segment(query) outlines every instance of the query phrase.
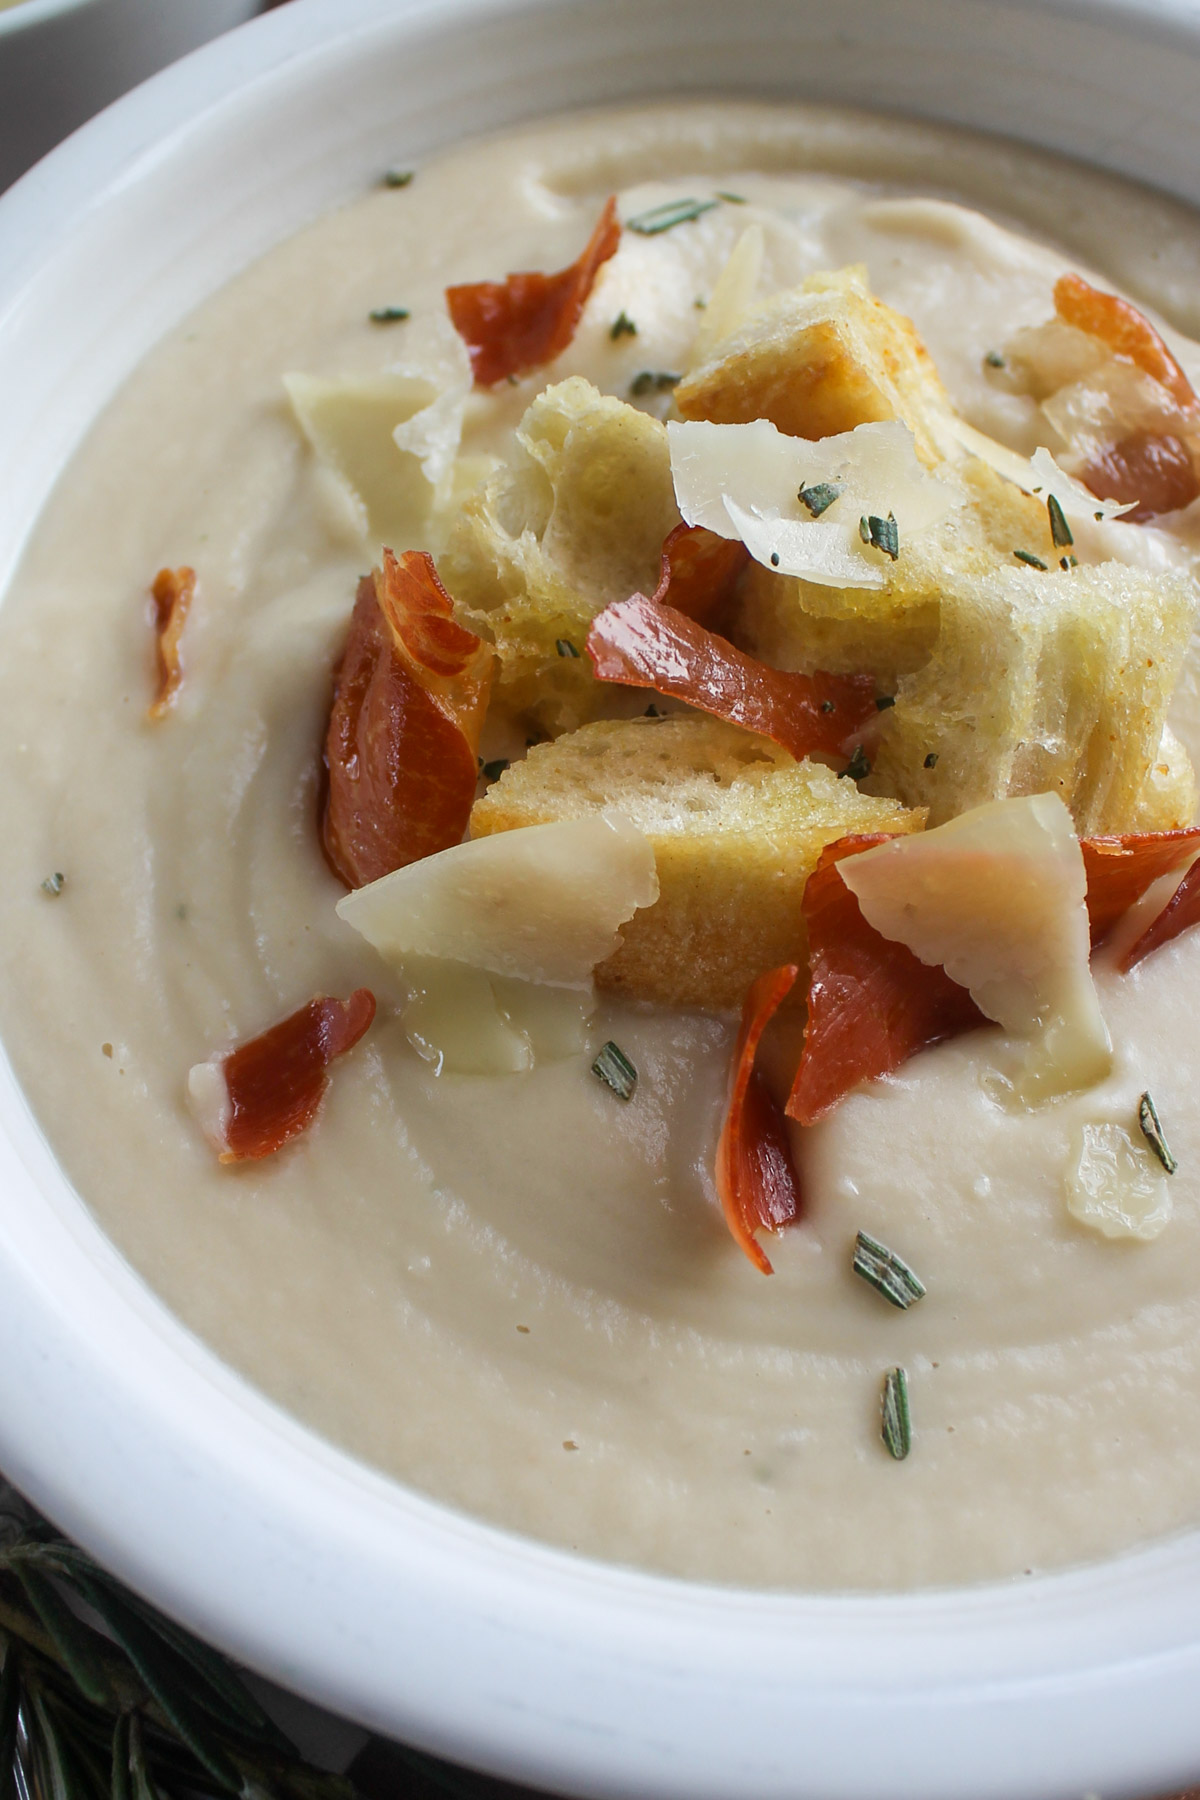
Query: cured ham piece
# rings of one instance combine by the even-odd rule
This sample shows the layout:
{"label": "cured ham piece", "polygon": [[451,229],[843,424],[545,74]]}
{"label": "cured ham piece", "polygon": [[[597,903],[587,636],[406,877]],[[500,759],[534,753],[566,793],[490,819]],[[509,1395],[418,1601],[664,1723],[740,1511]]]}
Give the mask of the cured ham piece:
{"label": "cured ham piece", "polygon": [[858,901],[840,878],[837,862],[888,841],[888,833],[846,837],[825,848],[804,891],[802,906],[808,935],[810,966],[807,1025],[802,1055],[785,1111],[805,1126],[826,1117],[856,1085],[894,1072],[921,1049],[988,1022],[964,987],[953,981],[940,966],[926,966],[907,947],[885,938],[864,920]]}
{"label": "cured ham piece", "polygon": [[146,715],[153,720],[163,719],[172,707],[182,679],[180,642],[186,618],[196,590],[196,574],[189,566],[174,570],[163,568],[158,572],[150,590],[155,608],[157,683],[156,693]]}
{"label": "cured ham piece", "polygon": [[270,1156],[304,1132],[315,1118],[327,1086],[329,1065],[357,1043],[373,1021],[377,1002],[366,988],[353,991],[347,1000],[319,997],[268,1030],[220,1057],[194,1067],[189,1074],[189,1100],[224,1164]]}
{"label": "cured ham piece", "polygon": [[1200,826],[1168,832],[1105,836],[1080,840],[1087,877],[1087,900],[1093,949],[1101,943],[1120,919],[1158,879],[1175,869],[1200,847]]}
{"label": "cured ham piece", "polygon": [[1159,333],[1136,307],[1122,298],[1098,290],[1076,273],[1067,273],[1055,283],[1054,299],[1057,316],[1065,323],[1102,340],[1115,355],[1131,362],[1160,384],[1184,411],[1192,411],[1198,401],[1189,379]]}
{"label": "cured ham piece", "polygon": [[774,1272],[754,1233],[760,1230],[777,1230],[799,1216],[802,1194],[792,1160],[785,1120],[754,1060],[763,1031],[793,986],[798,974],[797,965],[785,965],[762,974],[752,985],[746,998],[734,1058],[730,1097],[716,1155],[716,1185],[730,1233],[754,1265],[765,1275]]}
{"label": "cured ham piece", "polygon": [[1127,972],[1154,951],[1172,941],[1184,931],[1200,922],[1200,862],[1195,862],[1185,873],[1170,900],[1142,935],[1125,954],[1118,965],[1122,972]]}
{"label": "cured ham piece", "polygon": [[684,523],[674,528],[663,543],[661,579],[651,599],[660,605],[668,601],[675,609],[701,624],[708,624],[722,609],[731,596],[738,577],[750,559],[750,553],[740,540],[723,538],[702,526],[691,526]]}
{"label": "cured ham piece", "polygon": [[585,644],[598,679],[649,689],[684,700],[699,709],[772,739],[799,759],[814,753],[843,754],[845,740],[876,715],[873,678],[802,674],[776,670],[756,660],[672,606],[638,593],[605,609],[594,619]]}
{"label": "cured ham piece", "polygon": [[337,675],[324,752],[327,780],[322,816],[322,843],[331,869],[352,889],[462,841],[476,792],[478,740],[489,696],[494,655],[492,648],[455,621],[451,602],[427,553],[408,552],[398,559],[385,549],[382,569],[360,582],[346,647]]}
{"label": "cured ham piece", "polygon": [[517,377],[550,363],[570,345],[600,267],[617,251],[621,230],[614,197],[609,197],[586,247],[574,264],[556,273],[528,272],[510,274],[504,281],[467,284],[446,288],[446,300],[452,322],[467,345],[476,386],[489,387],[511,376]]}
{"label": "cured ham piece", "polygon": [[1132,510],[1123,516],[1131,522],[1143,522],[1156,516],[1188,506],[1200,493],[1200,484],[1187,445],[1173,433],[1136,432],[1107,447],[1089,461],[1080,475],[1086,487],[1099,498],[1132,505]]}

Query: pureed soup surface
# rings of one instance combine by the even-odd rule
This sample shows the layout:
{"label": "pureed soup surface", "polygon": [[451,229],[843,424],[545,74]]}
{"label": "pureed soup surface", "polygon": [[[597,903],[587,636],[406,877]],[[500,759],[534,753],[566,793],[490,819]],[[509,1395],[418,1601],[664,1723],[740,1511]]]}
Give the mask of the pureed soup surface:
{"label": "pureed soup surface", "polygon": [[[541,385],[575,372],[624,397],[638,371],[679,368],[703,311],[654,298],[655,266],[704,299],[750,216],[767,223],[762,292],[861,261],[874,291],[914,320],[964,416],[1027,454],[1039,443],[1031,405],[988,382],[983,357],[1018,328],[1045,320],[1055,277],[1080,265],[1200,333],[1200,224],[1175,205],[1028,152],[933,129],[795,107],[675,105],[549,124],[440,158],[402,189],[379,188],[282,245],[203,305],[126,383],[61,480],[0,614],[0,782],[8,799],[0,855],[0,1022],[7,1051],[64,1166],[113,1239],[189,1327],[284,1406],[355,1454],[455,1507],[582,1552],[698,1578],[812,1588],[905,1586],[1020,1574],[1101,1556],[1200,1520],[1200,939],[1187,935],[1126,977],[1096,968],[1117,1057],[1105,1087],[1017,1115],[987,1097],[992,1032],[930,1050],[802,1136],[807,1219],[769,1242],[775,1275],[765,1281],[730,1242],[710,1176],[735,1026],[730,1017],[602,1004],[591,1037],[618,1040],[641,1075],[628,1106],[589,1074],[590,1053],[506,1077],[439,1076],[410,1049],[398,1017],[404,987],[333,911],[341,892],[318,847],[319,750],[355,585],[380,549],[304,441],[283,393],[284,372],[367,376],[401,360],[441,311],[446,284],[569,263],[613,190],[624,216],[697,189],[741,195],[656,238],[626,236],[593,292],[574,343],[551,370],[469,402],[463,450],[496,453]],[[275,1159],[221,1168],[185,1104],[187,1069],[324,992],[377,994],[377,1024],[334,1074],[316,1127]],[[1062,1177],[1082,1120],[1133,1115],[1149,1087],[1178,1158],[1172,1224],[1155,1242],[1106,1242],[1067,1216]],[[144,596],[156,569],[185,563],[199,572],[177,708],[161,725],[146,723],[153,653]],[[849,1269],[858,1228],[902,1249],[930,1290],[910,1313],[891,1309]],[[881,1371],[907,1367],[916,1437],[907,1462],[889,1460],[878,1435]],[[1195,759],[1200,747],[1195,669],[1182,680],[1171,720]],[[1180,531],[1146,531],[1146,556],[1188,560]],[[368,313],[391,304],[412,316],[381,326]],[[1006,226],[944,204],[974,202]],[[638,335],[610,334],[622,307]]]}

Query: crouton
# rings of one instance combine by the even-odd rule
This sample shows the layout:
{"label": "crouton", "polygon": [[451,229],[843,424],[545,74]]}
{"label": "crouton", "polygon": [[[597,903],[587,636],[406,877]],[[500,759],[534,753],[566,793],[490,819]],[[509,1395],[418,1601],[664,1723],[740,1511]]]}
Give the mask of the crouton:
{"label": "crouton", "polygon": [[922,828],[923,817],[892,800],[869,798],[824,766],[798,761],[768,741],[718,720],[676,716],[659,719],[597,722],[530,751],[524,761],[509,768],[473,808],[471,836],[582,815],[613,806],[647,834],[655,850],[661,897],[622,928],[620,949],[595,972],[601,988],[662,1004],[721,1009],[739,1007],[752,980],[768,968],[807,957],[800,898],[823,846],[846,834],[877,831],[905,833]]}
{"label": "crouton", "polygon": [[675,389],[675,403],[685,418],[735,424],[766,418],[786,434],[816,439],[847,431],[863,423],[901,418],[913,431],[918,454],[929,467],[942,461],[940,419],[950,406],[934,364],[910,321],[871,295],[861,266],[810,278],[801,287],[778,294],[757,307]]}
{"label": "crouton", "polygon": [[465,506],[438,561],[438,573],[458,604],[465,623],[494,641],[498,654],[497,693],[500,700],[552,733],[570,729],[603,709],[606,701],[582,648],[591,620],[607,605],[640,590],[652,594],[659,580],[662,541],[681,520],[674,497],[666,432],[661,422],[575,377],[546,388],[531,404],[517,429],[515,454]]}

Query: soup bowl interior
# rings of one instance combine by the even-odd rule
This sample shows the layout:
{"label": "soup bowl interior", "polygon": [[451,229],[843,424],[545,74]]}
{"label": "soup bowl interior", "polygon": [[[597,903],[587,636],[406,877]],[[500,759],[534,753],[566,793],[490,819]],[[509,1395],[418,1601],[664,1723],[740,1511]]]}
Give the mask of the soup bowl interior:
{"label": "soup bowl interior", "polygon": [[[0,1353],[8,1380],[0,1421],[0,1464],[31,1498],[132,1585],[250,1665],[374,1727],[521,1780],[582,1795],[984,1798],[1147,1792],[1200,1774],[1200,1533],[1066,1575],[956,1592],[812,1597],[702,1587],[595,1564],[487,1528],[387,1481],[308,1432],[235,1376],[173,1319],[109,1244],[59,1170],[5,1062],[0,1072]],[[1200,23],[1186,4],[983,4],[978,0],[749,0],[735,9],[711,0],[440,0],[300,0],[163,73],[69,140],[0,203],[0,592],[61,465],[121,380],[162,333],[250,259],[396,162],[529,116],[667,92],[818,98],[954,121],[1061,150],[1200,201]]]}

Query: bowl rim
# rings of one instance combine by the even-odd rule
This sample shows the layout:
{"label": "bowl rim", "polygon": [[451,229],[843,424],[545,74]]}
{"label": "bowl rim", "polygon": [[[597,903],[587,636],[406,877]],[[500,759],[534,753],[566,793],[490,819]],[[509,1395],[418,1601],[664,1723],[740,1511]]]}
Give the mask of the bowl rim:
{"label": "bowl rim", "polygon": [[34,26],[86,8],[91,5],[99,3],[99,0],[17,0],[17,4],[0,12],[0,37],[10,32],[14,34],[19,30],[28,29]]}
{"label": "bowl rim", "polygon": [[[797,1796],[1005,1797],[1079,1793],[1104,1756],[1120,1789],[1200,1770],[1194,1697],[1200,1682],[1200,1531],[1090,1568],[1014,1583],[904,1595],[799,1595],[706,1586],[591,1562],[484,1525],[390,1482],[306,1430],[224,1366],[169,1313],[114,1250],[70,1187],[0,1058],[0,1364],[11,1372],[0,1437],[9,1477],[125,1579],[250,1665],[371,1725],[514,1778],[593,1795]],[[0,367],[75,234],[100,229],[122,200],[179,164],[200,132],[311,72],[314,58],[336,45],[351,57],[378,41],[450,36],[499,19],[595,14],[606,0],[299,0],[186,57],[84,127],[0,199]],[[1009,11],[1126,36],[1162,32],[1200,64],[1200,20],[1188,0],[1014,0]],[[982,0],[936,0],[933,12],[980,15]],[[26,0],[38,17],[90,0]],[[695,13],[712,0],[667,0],[663,10]],[[1036,1768],[1014,1740],[1024,1738],[1045,1758]]]}

